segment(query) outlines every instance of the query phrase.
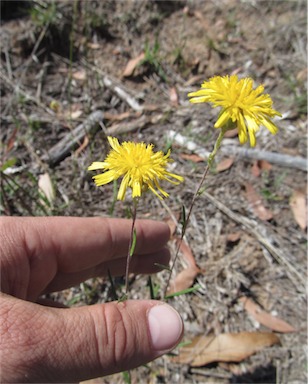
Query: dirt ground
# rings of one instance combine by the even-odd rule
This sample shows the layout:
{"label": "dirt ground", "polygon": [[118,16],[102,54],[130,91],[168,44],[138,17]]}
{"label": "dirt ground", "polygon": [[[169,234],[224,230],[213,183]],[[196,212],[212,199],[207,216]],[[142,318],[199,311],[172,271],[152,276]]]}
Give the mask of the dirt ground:
{"label": "dirt ground", "polygon": [[[276,333],[281,343],[261,350],[238,363],[216,361],[196,367],[189,363],[176,363],[168,355],[131,372],[131,382],[156,383],[307,383],[307,329],[306,264],[307,240],[305,222],[307,170],[307,60],[307,5],[306,1],[213,0],[209,1],[55,1],[36,0],[31,2],[1,1],[1,213],[5,215],[128,216],[130,199],[122,203],[114,201],[113,185],[96,188],[87,169],[92,161],[103,160],[108,150],[106,133],[122,140],[142,141],[154,144],[156,149],[165,151],[172,145],[172,171],[185,177],[183,186],[165,186],[171,196],[163,203],[146,194],[138,206],[138,217],[178,222],[183,205],[187,210],[206,164],[199,151],[189,146],[188,141],[208,152],[212,150],[218,132],[213,128],[218,111],[205,104],[191,105],[186,94],[197,89],[203,81],[214,75],[236,74],[253,78],[256,84],[264,84],[282,118],[276,120],[280,132],[274,137],[264,128],[258,133],[256,149],[240,153],[237,135],[225,138],[215,166],[206,179],[206,191],[198,197],[186,235],[186,241],[200,272],[191,283],[199,286],[195,292],[173,298],[168,301],[182,314],[185,324],[184,342],[197,336],[249,331]],[[70,305],[83,305],[111,300],[111,283],[99,277],[51,297]],[[291,325],[296,331],[275,331],[275,326],[263,325],[243,307],[243,297],[259,305],[266,313]],[[131,298],[149,298],[148,276],[136,276],[131,279]],[[44,174],[51,179],[55,196],[47,200],[39,191],[39,180],[45,191],[49,184],[41,179]],[[73,146],[75,128],[86,121],[93,112],[100,122],[80,127],[81,136]],[[183,250],[173,272],[173,278],[187,267],[187,256]],[[127,383],[122,374],[91,381],[99,383]],[[162,293],[166,283],[167,271],[152,278]],[[118,291],[123,287],[123,278],[115,280]],[[69,138],[67,151],[63,153],[64,137]],[[172,131],[183,136],[182,144]],[[272,153],[281,154],[279,160],[272,158]],[[175,239],[169,244],[174,255]],[[179,237],[179,225],[173,237]],[[290,155],[291,163],[283,162]],[[181,356],[178,348],[173,353]]]}

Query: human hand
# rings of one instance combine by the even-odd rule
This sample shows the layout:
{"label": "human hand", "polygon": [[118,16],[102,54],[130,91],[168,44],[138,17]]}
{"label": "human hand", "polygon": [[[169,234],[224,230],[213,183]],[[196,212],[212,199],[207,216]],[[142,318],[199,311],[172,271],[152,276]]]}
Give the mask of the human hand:
{"label": "human hand", "polygon": [[[74,308],[58,308],[39,304],[41,294],[62,290],[92,277],[106,275],[109,268],[112,276],[124,274],[131,227],[130,220],[117,219],[56,217],[39,218],[1,217],[0,222],[1,304],[0,308],[1,324],[1,382],[76,382],[131,369],[148,362],[173,349],[180,340],[183,330],[182,320],[176,311],[166,304],[152,300],[129,300],[120,303],[114,302]],[[153,263],[167,264],[169,260],[169,253],[165,246],[169,238],[169,227],[163,223],[147,220],[136,221],[137,241],[135,252],[130,264],[132,273],[153,273],[159,270]]]}

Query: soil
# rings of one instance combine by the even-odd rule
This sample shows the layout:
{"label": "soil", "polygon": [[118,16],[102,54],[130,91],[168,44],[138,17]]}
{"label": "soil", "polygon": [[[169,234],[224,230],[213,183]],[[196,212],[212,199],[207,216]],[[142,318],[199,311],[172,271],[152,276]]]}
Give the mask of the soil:
{"label": "soil", "polygon": [[[276,120],[280,132],[274,137],[263,127],[258,134],[255,153],[262,151],[292,156],[293,162],[288,165],[268,159],[255,160],[247,151],[246,157],[231,153],[231,147],[240,148],[236,134],[224,139],[222,151],[218,153],[215,166],[206,179],[206,191],[197,198],[186,234],[186,241],[200,270],[194,281],[197,291],[170,299],[169,303],[180,312],[185,323],[184,341],[190,341],[194,336],[249,331],[274,331],[256,321],[243,307],[239,297],[249,297],[265,311],[293,326],[297,332],[277,333],[280,344],[262,350],[238,363],[212,363],[195,368],[188,364],[175,364],[168,355],[131,372],[131,381],[149,383],[299,383],[307,382],[307,331],[306,264],[307,240],[305,223],[307,168],[294,166],[296,156],[305,162],[307,151],[307,51],[307,5],[305,1],[258,1],[254,0],[188,1],[99,1],[53,2],[40,0],[29,2],[1,1],[1,210],[3,215],[55,215],[128,217],[131,201],[115,202],[112,185],[96,189],[87,170],[92,161],[103,160],[108,150],[105,134],[112,134],[122,140],[142,141],[154,144],[156,149],[165,151],[172,145],[172,170],[186,178],[183,186],[167,186],[170,197],[163,203],[146,193],[138,206],[138,217],[180,221],[182,206],[187,210],[207,162],[194,154],[186,142],[191,141],[207,152],[212,151],[218,132],[213,128],[218,112],[206,104],[190,105],[186,93],[198,89],[203,81],[215,75],[235,74],[252,77],[256,84],[263,84],[283,117]],[[52,298],[69,305],[83,305],[112,300],[110,281],[97,277],[67,291],[53,294]],[[98,109],[104,113],[101,123],[54,164],[49,161],[53,147]],[[131,278],[131,298],[150,298],[147,275]],[[39,192],[38,182],[43,174],[50,176],[55,194],[50,204]],[[125,376],[120,374],[91,381],[99,383],[125,383]],[[185,254],[181,252],[173,273],[173,278],[188,266]],[[169,273],[163,272],[153,277],[153,282],[163,290]],[[173,130],[185,137],[183,145],[169,135]],[[119,291],[123,285],[123,278],[114,281]],[[131,59],[136,59],[137,65],[126,68]],[[175,239],[169,245],[174,256]],[[144,52],[147,60],[137,59]],[[179,225],[173,237],[179,237]],[[119,97],[118,88],[126,92]]]}

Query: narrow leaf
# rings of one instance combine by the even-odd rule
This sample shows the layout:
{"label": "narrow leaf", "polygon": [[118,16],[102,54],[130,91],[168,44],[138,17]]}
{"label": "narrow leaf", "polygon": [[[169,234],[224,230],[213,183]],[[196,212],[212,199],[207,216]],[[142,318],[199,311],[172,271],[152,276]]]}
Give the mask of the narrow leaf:
{"label": "narrow leaf", "polygon": [[184,295],[184,294],[191,293],[196,291],[201,288],[200,287],[199,285],[196,285],[190,288],[179,291],[175,293],[169,294],[165,296],[165,299],[169,299],[174,297]]}
{"label": "narrow leaf", "polygon": [[130,250],[129,254],[131,258],[132,255],[133,256],[135,250],[137,238],[136,231],[136,229],[134,229],[133,234],[132,244]]}

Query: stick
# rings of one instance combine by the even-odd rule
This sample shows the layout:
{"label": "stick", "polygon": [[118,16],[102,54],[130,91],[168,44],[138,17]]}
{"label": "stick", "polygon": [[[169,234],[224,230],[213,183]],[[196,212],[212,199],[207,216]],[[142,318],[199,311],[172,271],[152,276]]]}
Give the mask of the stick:
{"label": "stick", "polygon": [[95,65],[91,64],[85,60],[82,60],[82,64],[83,64],[92,70],[94,70],[99,74],[103,77],[102,78],[104,85],[117,95],[121,100],[125,102],[134,110],[138,112],[140,112],[144,110],[143,106],[138,103],[136,99],[127,92],[124,88],[124,86],[121,86],[119,82],[112,79],[108,76],[101,70],[97,67]]}
{"label": "stick", "polygon": [[111,79],[107,76],[103,76],[103,82],[105,86],[113,91],[120,99],[124,101],[134,110],[138,112],[143,110],[143,107],[130,95],[122,88],[118,85],[113,83]]}
{"label": "stick", "polygon": [[81,124],[67,134],[42,157],[42,161],[47,161],[51,167],[56,165],[72,153],[73,150],[77,148],[80,144],[85,135],[90,134],[94,134],[99,128],[99,124],[103,119],[104,116],[102,111],[98,110],[89,115],[87,119]]}
{"label": "stick", "polygon": [[[265,160],[273,164],[276,164],[280,166],[298,169],[308,172],[308,167],[306,159],[299,157],[287,155],[265,151],[248,148],[239,147],[231,145],[224,145],[226,146],[221,146],[220,151],[227,155],[236,155],[241,158],[261,160]],[[202,158],[207,159],[210,154],[210,152],[199,146],[195,142],[191,141],[186,137],[172,130],[168,130],[167,135],[168,139],[172,140],[179,145],[197,154]]]}
{"label": "stick", "polygon": [[112,136],[144,129],[145,128],[149,125],[153,125],[158,123],[164,118],[164,114],[159,114],[153,116],[143,115],[140,117],[132,121],[119,123],[114,124],[108,128],[107,129],[107,134]]}

